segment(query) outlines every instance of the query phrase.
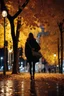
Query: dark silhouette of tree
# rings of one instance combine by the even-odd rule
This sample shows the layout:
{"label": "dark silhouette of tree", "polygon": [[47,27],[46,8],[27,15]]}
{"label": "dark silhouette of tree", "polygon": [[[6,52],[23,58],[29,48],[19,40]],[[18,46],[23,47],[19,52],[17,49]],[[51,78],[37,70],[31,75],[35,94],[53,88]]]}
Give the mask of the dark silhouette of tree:
{"label": "dark silhouette of tree", "polygon": [[14,27],[15,29],[14,24],[14,20],[16,19],[26,6],[30,0],[26,0],[23,4],[23,5],[19,7],[18,11],[12,16],[10,15],[8,9],[5,4],[5,0],[0,0],[0,5],[1,3],[0,7],[1,5],[1,11],[6,10],[7,12],[7,17],[10,23],[11,29],[11,33],[13,44],[14,60],[13,65],[12,74],[17,74],[18,72],[18,44],[19,34],[19,30],[21,26],[21,18],[18,18],[17,23],[17,28],[15,33],[15,31]]}
{"label": "dark silhouette of tree", "polygon": [[60,31],[60,35],[61,45],[61,56],[60,69],[60,73],[63,73],[63,28],[64,20],[63,18],[62,22],[58,22],[58,26]]}

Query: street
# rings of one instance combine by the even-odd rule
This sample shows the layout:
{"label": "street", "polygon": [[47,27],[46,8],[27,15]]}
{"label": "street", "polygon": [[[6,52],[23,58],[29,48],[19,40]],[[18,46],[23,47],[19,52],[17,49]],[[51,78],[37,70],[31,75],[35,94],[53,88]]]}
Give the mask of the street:
{"label": "street", "polygon": [[35,79],[33,80],[30,79],[30,74],[28,73],[20,73],[16,75],[14,73],[13,75],[9,73],[8,75],[8,72],[6,76],[2,76],[4,75],[0,74],[0,96],[64,96],[64,75],[60,74],[56,73],[58,74],[50,73],[36,73],[35,75]]}

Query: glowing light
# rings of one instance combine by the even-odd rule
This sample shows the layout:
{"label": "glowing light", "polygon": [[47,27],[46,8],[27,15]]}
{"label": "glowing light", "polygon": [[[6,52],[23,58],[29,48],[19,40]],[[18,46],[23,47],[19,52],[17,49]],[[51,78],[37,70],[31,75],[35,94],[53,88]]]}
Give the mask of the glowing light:
{"label": "glowing light", "polygon": [[7,17],[7,11],[5,9],[3,12],[2,10],[2,15],[3,17]]}
{"label": "glowing light", "polygon": [[12,49],[8,51],[10,52],[9,53],[13,52],[12,51]]}
{"label": "glowing light", "polygon": [[3,57],[1,57],[1,60],[3,60]]}
{"label": "glowing light", "polygon": [[54,54],[54,57],[56,57],[56,54]]}

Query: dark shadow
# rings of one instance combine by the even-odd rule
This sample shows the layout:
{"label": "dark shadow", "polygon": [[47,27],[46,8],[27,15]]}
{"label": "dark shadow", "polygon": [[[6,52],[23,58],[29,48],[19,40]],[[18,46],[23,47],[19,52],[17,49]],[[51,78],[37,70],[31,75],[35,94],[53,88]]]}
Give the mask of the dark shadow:
{"label": "dark shadow", "polygon": [[35,87],[35,80],[31,78],[30,83],[30,96],[37,96],[36,90]]}

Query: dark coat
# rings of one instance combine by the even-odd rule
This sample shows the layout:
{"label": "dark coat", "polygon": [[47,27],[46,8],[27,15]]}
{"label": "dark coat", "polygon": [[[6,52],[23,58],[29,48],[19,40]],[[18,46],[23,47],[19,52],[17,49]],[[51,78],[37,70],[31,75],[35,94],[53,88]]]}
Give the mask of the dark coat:
{"label": "dark coat", "polygon": [[38,43],[37,43],[35,38],[31,38],[33,39],[27,39],[26,43],[25,44],[25,56],[27,57],[28,63],[30,61],[35,62],[40,61],[36,59],[38,58],[33,57],[32,54],[32,48],[33,50],[33,47],[36,52],[40,50],[40,47]]}

